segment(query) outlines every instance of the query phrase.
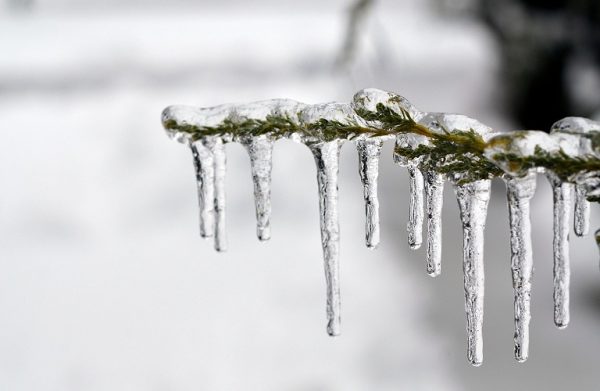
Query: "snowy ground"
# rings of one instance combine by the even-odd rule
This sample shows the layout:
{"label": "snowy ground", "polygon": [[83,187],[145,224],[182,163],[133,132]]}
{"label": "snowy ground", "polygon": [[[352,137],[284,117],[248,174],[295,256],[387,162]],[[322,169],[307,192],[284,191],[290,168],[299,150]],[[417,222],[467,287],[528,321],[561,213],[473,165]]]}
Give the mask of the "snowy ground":
{"label": "snowy ground", "polygon": [[[572,239],[572,325],[562,332],[552,325],[551,206],[549,187],[540,177],[532,208],[536,267],[530,361],[519,365],[512,357],[512,289],[510,281],[507,216],[503,184],[495,182],[486,237],[486,306],[484,366],[472,369],[465,359],[465,323],[460,254],[461,242],[456,202],[449,186],[445,194],[443,275],[433,280],[425,274],[424,249],[412,253],[406,244],[407,174],[391,163],[391,145],[385,147],[381,165],[382,244],[374,253],[363,246],[364,213],[355,149],[349,144],[342,149],[340,195],[342,242],[342,336],[333,340],[325,335],[324,290],[314,163],[307,149],[291,142],[279,142],[274,151],[272,240],[266,244],[256,241],[248,157],[240,145],[229,145],[227,188],[229,251],[220,255],[198,237],[196,198],[191,157],[187,149],[166,139],[158,118],[163,107],[176,103],[204,105],[282,97],[311,102],[350,99],[355,90],[369,86],[397,91],[425,110],[463,112],[501,129],[510,125],[495,105],[493,44],[481,27],[461,21],[439,21],[416,0],[401,6],[384,0],[370,22],[359,59],[349,72],[332,71],[331,65],[341,41],[343,1],[319,10],[289,2],[234,8],[231,2],[204,7],[150,8],[140,12],[128,8],[74,11],[40,2],[40,10],[32,14],[0,16],[0,116],[2,123],[0,150],[0,181],[4,187],[0,205],[0,390],[316,390],[479,389],[593,389],[597,382],[595,364],[600,358],[600,295],[597,252],[592,238]],[[592,227],[600,224],[594,209]]]}

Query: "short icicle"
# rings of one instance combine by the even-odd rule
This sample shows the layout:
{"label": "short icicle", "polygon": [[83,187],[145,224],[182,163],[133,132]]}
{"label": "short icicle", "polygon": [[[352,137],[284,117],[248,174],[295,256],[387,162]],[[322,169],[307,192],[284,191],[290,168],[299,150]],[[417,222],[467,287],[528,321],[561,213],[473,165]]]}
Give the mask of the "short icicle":
{"label": "short icicle", "polygon": [[204,238],[213,237],[215,224],[214,217],[214,159],[211,146],[214,142],[213,137],[204,137],[201,140],[190,142],[196,176],[199,207],[200,231],[200,236]]}
{"label": "short icicle", "polygon": [[383,144],[382,140],[370,138],[357,141],[357,146],[359,162],[359,173],[363,186],[366,217],[365,231],[366,246],[373,249],[376,248],[380,240],[380,226],[378,192],[378,175],[379,171],[378,167],[381,150]]}
{"label": "short icicle", "polygon": [[514,321],[515,325],[514,338],[514,353],[517,361],[522,362],[527,361],[529,348],[529,325],[531,317],[530,308],[531,284],[533,269],[530,210],[530,201],[536,190],[536,174],[532,172],[523,178],[515,177],[506,178],[510,231],[511,267],[514,295]]}
{"label": "short icicle", "polygon": [[226,159],[225,146],[223,141],[221,138],[217,137],[212,147],[214,158],[214,201],[215,217],[216,223],[214,233],[214,247],[216,251],[223,252],[227,250],[227,242],[225,220],[225,187]]}
{"label": "short icicle", "polygon": [[408,234],[408,242],[411,249],[419,249],[422,243],[422,228],[424,215],[423,210],[424,198],[423,200],[424,183],[422,174],[415,164],[408,165],[410,198],[409,203],[409,221],[407,226]]}
{"label": "short icicle", "polygon": [[569,296],[570,274],[569,237],[569,217],[571,213],[571,196],[573,185],[562,181],[554,174],[548,171],[547,175],[553,190],[553,247],[554,267],[553,265],[554,291],[553,295],[554,301],[554,321],[556,326],[560,329],[566,328],[569,322]]}
{"label": "short icicle", "polygon": [[427,171],[424,175],[424,182],[426,199],[427,221],[427,243],[426,268],[428,275],[433,277],[438,276],[441,272],[442,224],[442,216],[443,196],[444,182],[443,175],[432,171]]}
{"label": "short icicle", "polygon": [[590,208],[590,204],[586,197],[586,192],[584,187],[580,185],[575,185],[575,202],[574,225],[574,231],[577,236],[582,236],[586,235],[589,231]]}
{"label": "short icicle", "polygon": [[254,187],[254,192],[257,226],[257,236],[259,240],[264,241],[270,239],[271,233],[270,227],[271,205],[271,183],[272,161],[273,141],[269,136],[263,135],[242,140],[242,143],[249,153],[251,165],[251,169]]}
{"label": "short icicle", "polygon": [[314,156],[317,168],[317,176],[319,200],[321,239],[323,251],[326,282],[327,299],[326,310],[328,322],[327,331],[330,336],[336,336],[340,334],[340,296],[339,273],[339,228],[338,205],[338,185],[339,157],[341,144],[340,140],[309,145]]}
{"label": "short icicle", "polygon": [[467,317],[467,357],[470,363],[475,366],[481,366],[483,358],[483,345],[482,330],[483,326],[484,302],[484,232],[490,193],[490,180],[479,180],[469,183],[455,186],[455,191],[458,201],[463,229],[463,264],[465,299],[465,306]]}

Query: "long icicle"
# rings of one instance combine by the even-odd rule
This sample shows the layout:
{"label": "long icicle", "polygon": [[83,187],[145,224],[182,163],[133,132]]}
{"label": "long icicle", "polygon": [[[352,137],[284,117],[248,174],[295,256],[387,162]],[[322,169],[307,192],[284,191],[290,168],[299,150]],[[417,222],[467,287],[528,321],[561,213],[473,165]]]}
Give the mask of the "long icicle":
{"label": "long icicle", "polygon": [[426,199],[427,221],[427,243],[426,268],[428,275],[433,277],[438,276],[441,272],[442,224],[442,216],[443,196],[444,182],[443,175],[432,171],[427,171],[424,175],[424,183]]}
{"label": "long icicle", "polygon": [[587,201],[585,188],[581,185],[575,185],[575,203],[574,226],[574,231],[577,236],[582,236],[586,235],[589,231],[590,207],[589,201]]}
{"label": "long icicle", "polygon": [[365,205],[366,221],[365,227],[366,231],[365,234],[366,246],[369,248],[376,248],[380,240],[380,225],[379,212],[378,189],[379,161],[383,140],[372,139],[364,139],[357,141],[357,145],[359,165],[359,173],[363,187]]}
{"label": "long icicle", "polygon": [[569,296],[570,274],[569,237],[569,217],[571,213],[571,202],[572,184],[561,181],[555,174],[548,172],[547,176],[551,184],[553,191],[553,244],[554,264],[553,268],[554,290],[553,294],[554,302],[554,321],[556,326],[560,329],[567,327],[569,320]]}
{"label": "long icicle", "polygon": [[600,252],[600,229],[597,229],[595,233],[595,240],[599,250]]}
{"label": "long icicle", "polygon": [[253,177],[255,205],[257,224],[257,236],[259,240],[264,241],[270,239],[271,235],[270,225],[271,209],[271,182],[272,162],[273,140],[268,136],[260,136],[256,137],[251,137],[242,142],[248,152],[250,157],[252,177]]}
{"label": "long icicle", "polygon": [[409,180],[409,190],[410,194],[409,209],[409,221],[407,226],[408,234],[408,242],[411,249],[416,249],[420,248],[422,241],[423,209],[424,200],[423,199],[423,190],[424,186],[422,172],[417,168],[416,164],[411,164],[408,166]]}
{"label": "long icicle", "polygon": [[490,180],[480,180],[474,182],[455,186],[455,190],[458,201],[463,229],[463,264],[465,299],[465,306],[467,317],[467,358],[472,365],[477,366],[482,365],[483,355],[483,343],[482,330],[483,326],[484,302],[484,235],[485,223],[490,195]]}
{"label": "long icicle", "polygon": [[522,178],[511,177],[506,179],[510,229],[511,268],[514,293],[514,321],[515,325],[514,338],[514,353],[517,361],[522,362],[527,361],[529,349],[529,325],[531,317],[530,308],[531,287],[533,268],[530,211],[530,201],[534,194],[536,187],[536,174],[532,172]]}
{"label": "long icicle", "polygon": [[326,282],[327,299],[326,310],[328,322],[327,331],[330,336],[336,336],[340,334],[340,296],[339,273],[339,227],[338,204],[338,186],[339,156],[341,144],[338,140],[309,146],[316,162],[319,200],[321,238],[323,251]]}
{"label": "long icicle", "polygon": [[222,139],[217,136],[213,145],[214,165],[215,194],[214,198],[215,218],[216,221],[214,239],[214,246],[215,250],[222,252],[227,250],[227,246],[225,208],[225,185],[226,161],[225,146]]}
{"label": "long icicle", "polygon": [[200,236],[204,238],[213,237],[214,231],[214,161],[213,155],[209,146],[213,143],[213,137],[206,137],[202,139],[189,144],[192,152],[197,184],[198,201],[200,210],[199,214]]}

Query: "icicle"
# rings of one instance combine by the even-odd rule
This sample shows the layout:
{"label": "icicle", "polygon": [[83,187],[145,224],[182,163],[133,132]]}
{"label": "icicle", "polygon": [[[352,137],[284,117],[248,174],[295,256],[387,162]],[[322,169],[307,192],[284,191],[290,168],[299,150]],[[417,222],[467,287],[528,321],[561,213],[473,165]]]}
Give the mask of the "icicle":
{"label": "icicle", "polygon": [[357,141],[357,146],[359,161],[359,173],[363,185],[366,215],[366,244],[368,248],[376,248],[379,243],[380,239],[379,203],[377,194],[378,168],[381,149],[383,144],[382,140],[370,138]]}
{"label": "icicle", "polygon": [[554,278],[554,321],[556,326],[561,329],[567,327],[569,320],[569,295],[570,273],[569,240],[569,228],[568,223],[571,210],[571,194],[573,185],[568,183],[563,182],[554,174],[548,171],[547,176],[551,184],[553,191],[553,227],[554,233],[553,242],[554,264],[553,270]]}
{"label": "icicle", "polygon": [[272,151],[274,142],[269,136],[259,136],[257,137],[251,137],[242,141],[249,154],[250,158],[252,175],[254,186],[255,205],[257,222],[257,236],[259,240],[264,241],[270,239],[271,192]]}
{"label": "icicle", "polygon": [[574,231],[577,236],[582,236],[586,235],[589,231],[590,203],[586,199],[586,192],[584,186],[580,185],[575,185],[575,203],[574,226]]}
{"label": "icicle", "polygon": [[428,171],[424,173],[426,201],[427,217],[427,246],[426,265],[427,273],[433,277],[438,276],[441,272],[441,256],[442,234],[442,217],[443,195],[444,184],[443,175],[437,173],[432,171]]}
{"label": "icicle", "polygon": [[227,247],[226,229],[225,222],[225,185],[226,163],[226,157],[224,144],[222,139],[217,137],[212,146],[212,150],[214,157],[214,203],[216,226],[215,225],[214,244],[215,250],[221,252],[226,251]]}
{"label": "icicle", "polygon": [[483,355],[483,341],[482,337],[484,292],[484,231],[490,194],[490,180],[480,180],[474,182],[455,186],[455,190],[458,201],[463,229],[463,267],[464,275],[465,307],[467,315],[467,357],[472,365],[477,366],[482,365]]}
{"label": "icicle", "polygon": [[207,137],[189,144],[192,152],[197,183],[198,199],[200,211],[199,215],[200,219],[200,233],[201,237],[206,238],[212,237],[214,232],[214,160],[210,145],[214,142],[213,137]]}
{"label": "icicle", "polygon": [[327,302],[326,309],[328,322],[327,331],[330,336],[336,336],[340,334],[340,298],[339,275],[339,229],[338,206],[338,168],[341,143],[337,141],[332,141],[309,146],[314,156],[317,168],[317,176],[319,195],[320,217],[321,237],[324,259],[327,296]]}
{"label": "icicle", "polygon": [[423,186],[423,176],[415,164],[408,165],[410,198],[409,205],[409,221],[407,226],[408,234],[408,241],[411,249],[416,249],[420,248],[422,241],[423,209]]}
{"label": "icicle", "polygon": [[532,172],[523,178],[511,177],[506,179],[510,229],[511,266],[514,295],[514,320],[515,324],[514,341],[514,353],[517,361],[522,362],[527,361],[529,348],[529,325],[531,317],[530,312],[531,283],[533,268],[530,211],[530,201],[534,194],[536,187],[536,174]]}
{"label": "icicle", "polygon": [[595,238],[597,245],[600,251],[600,229],[599,229],[597,230],[596,230],[595,234]]}

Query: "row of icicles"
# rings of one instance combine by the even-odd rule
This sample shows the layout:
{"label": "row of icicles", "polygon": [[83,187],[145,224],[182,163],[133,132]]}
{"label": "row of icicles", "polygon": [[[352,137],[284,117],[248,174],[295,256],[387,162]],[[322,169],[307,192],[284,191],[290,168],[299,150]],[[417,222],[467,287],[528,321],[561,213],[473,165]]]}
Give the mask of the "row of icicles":
{"label": "row of icicles", "polygon": [[[342,104],[306,105],[287,100],[274,100],[244,105],[227,105],[206,109],[183,106],[172,106],[164,110],[162,119],[169,135],[191,147],[196,175],[200,209],[200,233],[203,238],[213,237],[216,251],[225,251],[227,247],[225,231],[225,176],[226,166],[225,143],[235,141],[242,143],[249,153],[253,180],[257,222],[257,235],[261,242],[270,238],[272,148],[276,138],[268,134],[236,136],[235,132],[216,135],[210,132],[227,121],[265,120],[272,116],[296,117],[298,123],[315,122],[324,116],[341,122],[349,112]],[[467,359],[475,366],[481,365],[483,358],[483,342],[482,338],[484,287],[483,238],[490,192],[490,178],[463,183],[450,176],[446,177],[453,182],[463,228],[463,246],[464,284],[467,319]],[[531,280],[533,268],[529,203],[535,191],[537,169],[532,169],[522,176],[503,175],[507,188],[510,228],[511,266],[514,290],[515,356],[520,363],[528,358]],[[327,331],[332,337],[340,334],[339,234],[338,211],[338,169],[340,148],[344,139],[318,141],[311,132],[311,137],[293,133],[290,138],[304,143],[310,148],[316,162],[320,212],[320,223],[327,292]],[[408,243],[414,249],[421,247],[423,222],[427,221],[426,268],[429,276],[438,276],[441,270],[441,217],[445,176],[432,170],[421,172],[418,159],[405,159],[395,155],[395,162],[408,167],[410,196],[408,231]],[[585,235],[589,228],[589,203],[586,199],[586,189],[580,185],[564,182],[551,172],[545,171],[553,189],[554,207],[554,322],[560,328],[567,327],[569,320],[569,269],[568,226],[573,191],[575,196],[575,233],[579,236]],[[367,137],[355,137],[359,159],[359,173],[363,185],[366,215],[366,246],[374,249],[380,241],[379,206],[377,193],[378,167],[382,144],[389,136]],[[432,129],[443,123],[450,129],[474,130],[487,140],[493,135],[486,126],[466,116],[419,112],[402,97],[374,89],[366,89],[356,95],[354,100],[372,111],[376,103],[384,103],[391,107],[400,104],[414,117]],[[553,132],[567,127],[570,135],[591,128],[600,131],[600,125],[585,119],[567,118],[554,125]],[[420,143],[406,135],[397,135],[397,145],[414,147]],[[532,145],[519,145],[520,150],[533,149]],[[181,126],[175,129],[166,123],[175,123]]]}

